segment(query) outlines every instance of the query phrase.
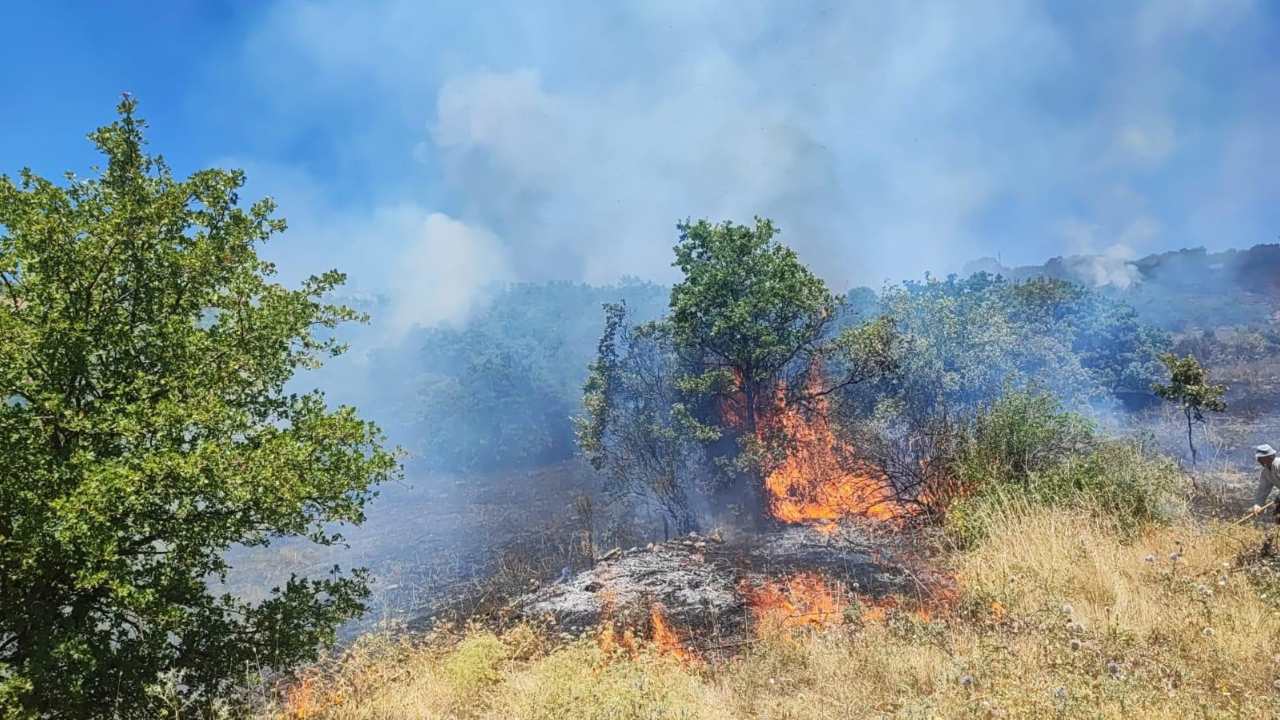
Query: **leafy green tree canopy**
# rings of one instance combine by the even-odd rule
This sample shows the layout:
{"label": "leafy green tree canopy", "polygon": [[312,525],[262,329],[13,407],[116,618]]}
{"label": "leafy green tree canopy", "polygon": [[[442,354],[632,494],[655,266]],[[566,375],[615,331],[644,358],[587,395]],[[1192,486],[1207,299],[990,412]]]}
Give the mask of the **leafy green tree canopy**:
{"label": "leafy green tree canopy", "polygon": [[[779,390],[801,403],[888,372],[896,363],[896,333],[892,322],[883,319],[838,330],[836,319],[845,304],[776,237],[778,231],[769,219],[756,218],[752,225],[701,221],[680,223],[674,263],[685,277],[671,289],[669,317],[631,329],[627,326],[623,307],[608,307],[606,329],[584,391],[585,416],[578,425],[578,443],[597,468],[611,468],[614,476],[645,483],[663,507],[683,506],[692,478],[706,475],[689,466],[709,463],[729,472],[712,483],[740,497],[753,518],[764,513],[760,472],[770,456],[781,456],[791,440],[777,432],[760,434],[760,419],[776,409]],[[682,512],[670,512],[677,525],[687,520]],[[726,400],[735,408],[727,419]]]}
{"label": "leafy green tree canopy", "polygon": [[823,282],[804,266],[791,249],[773,239],[777,231],[770,220],[757,218],[753,226],[730,223],[713,224],[704,220],[679,224],[680,239],[675,248],[676,264],[685,276],[671,291],[671,318],[676,345],[696,354],[711,367],[733,371],[747,396],[747,428],[754,428],[756,393],[776,381],[779,373],[805,351],[814,351],[835,311],[838,302]]}
{"label": "leafy green tree canopy", "polygon": [[1197,460],[1198,453],[1193,441],[1193,422],[1205,422],[1204,411],[1222,412],[1227,408],[1223,398],[1227,389],[1226,385],[1212,384],[1206,369],[1192,356],[1179,357],[1172,353],[1165,353],[1160,358],[1171,378],[1167,384],[1155,383],[1152,390],[1161,398],[1179,405],[1184,413],[1187,425],[1187,439],[1193,463]]}
{"label": "leafy green tree canopy", "polygon": [[340,622],[357,614],[368,591],[363,574],[292,579],[263,602],[251,604],[212,589],[228,569],[223,552],[234,544],[262,545],[279,536],[304,535],[321,544],[336,543],[335,522],[359,523],[374,485],[399,474],[399,460],[385,448],[380,431],[349,408],[328,409],[320,392],[290,393],[284,388],[295,372],[342,351],[329,330],[357,314],[322,300],[345,279],[337,271],[310,278],[294,291],[272,281],[274,267],[257,256],[257,246],[285,228],[268,199],[241,208],[237,194],[245,179],[239,171],[205,170],[177,180],[161,158],[147,154],[134,100],[123,99],[117,121],[89,135],[107,165],[89,180],[69,175],[62,187],[24,170],[17,181],[0,175],[0,458],[6,471],[0,479],[0,715],[12,717],[159,717],[163,711],[154,686],[164,677],[189,709],[205,705],[244,676],[246,667],[284,667],[312,656]]}
{"label": "leafy green tree canopy", "polygon": [[903,337],[902,372],[865,388],[868,403],[890,398],[899,401],[910,414],[928,415],[942,408],[967,414],[1011,387],[1039,386],[1077,407],[1096,400],[1149,395],[1151,383],[1160,376],[1159,353],[1171,344],[1165,334],[1139,323],[1133,310],[1072,283],[1046,277],[1014,282],[980,272],[968,278],[929,279],[885,288],[880,299],[880,309],[894,320]]}

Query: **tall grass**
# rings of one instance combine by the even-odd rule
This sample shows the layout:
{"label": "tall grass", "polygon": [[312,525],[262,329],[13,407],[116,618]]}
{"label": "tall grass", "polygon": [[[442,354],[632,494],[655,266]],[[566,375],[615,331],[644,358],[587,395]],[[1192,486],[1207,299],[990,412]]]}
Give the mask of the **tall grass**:
{"label": "tall grass", "polygon": [[1135,533],[1089,509],[1053,508],[1027,502],[991,512],[984,541],[949,558],[961,592],[952,610],[929,619],[891,610],[882,620],[849,624],[823,631],[767,629],[735,658],[689,665],[652,651],[605,654],[590,637],[557,644],[528,627],[501,634],[475,629],[456,640],[422,644],[387,643],[375,652],[365,650],[313,678],[311,687],[342,689],[325,700],[314,695],[305,707],[287,697],[264,717],[345,720],[388,718],[636,719],[649,718],[810,720],[844,718],[1069,718],[1280,717],[1280,619],[1273,595],[1280,584],[1257,583],[1258,573],[1234,564],[1242,549],[1260,544],[1260,530],[1227,524],[1148,526]]}

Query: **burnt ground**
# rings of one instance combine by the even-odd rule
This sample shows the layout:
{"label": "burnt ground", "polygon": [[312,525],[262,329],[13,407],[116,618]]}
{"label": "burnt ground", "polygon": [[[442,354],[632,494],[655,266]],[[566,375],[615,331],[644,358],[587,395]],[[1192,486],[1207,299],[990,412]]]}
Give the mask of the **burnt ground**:
{"label": "burnt ground", "polygon": [[548,622],[566,632],[582,632],[606,622],[643,629],[656,603],[667,621],[680,628],[694,648],[705,649],[741,635],[751,616],[752,597],[768,584],[780,585],[799,575],[819,576],[832,591],[847,599],[873,600],[890,595],[917,597],[924,604],[932,593],[947,585],[947,579],[923,561],[915,546],[916,534],[884,523],[849,520],[826,531],[813,526],[790,526],[728,537],[692,535],[667,542],[609,553],[592,568],[517,598],[510,607],[517,618]]}

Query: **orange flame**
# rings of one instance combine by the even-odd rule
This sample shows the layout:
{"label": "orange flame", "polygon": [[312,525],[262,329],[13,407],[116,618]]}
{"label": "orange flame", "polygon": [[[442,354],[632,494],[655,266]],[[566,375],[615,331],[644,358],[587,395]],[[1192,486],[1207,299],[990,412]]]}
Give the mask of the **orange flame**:
{"label": "orange flame", "polygon": [[283,697],[283,719],[288,720],[310,720],[330,714],[333,710],[346,704],[351,698],[348,688],[352,685],[358,686],[364,679],[359,671],[353,676],[344,678],[319,676],[310,671],[288,687]]}
{"label": "orange flame", "polygon": [[[601,605],[601,622],[596,637],[597,645],[607,657],[622,653],[634,658],[642,648],[633,627],[627,626],[619,633],[615,627],[616,623],[614,617],[617,601],[616,595],[608,588],[603,588],[597,592]],[[650,605],[649,625],[652,645],[660,654],[673,656],[685,662],[697,662],[698,656],[686,647],[678,632],[670,625],[665,616],[665,608],[661,603],[655,602]]]}
{"label": "orange flame", "polygon": [[631,628],[627,628],[620,634],[616,632],[611,622],[607,622],[600,627],[597,637],[597,644],[603,654],[607,657],[617,654],[625,654],[629,656],[635,656],[638,650],[638,644]]}
{"label": "orange flame", "polygon": [[684,644],[680,636],[668,623],[665,617],[665,608],[659,603],[655,603],[651,606],[650,619],[652,642],[661,654],[669,655],[685,662],[694,662],[697,658]]}
{"label": "orange flame", "polygon": [[882,604],[870,604],[863,609],[860,616],[861,621],[865,623],[877,623],[885,621],[887,618],[889,606]]}
{"label": "orange flame", "polygon": [[638,644],[633,631],[630,627],[626,627],[621,633],[617,632],[613,618],[616,606],[616,595],[612,590],[606,587],[598,591],[601,607],[601,621],[596,638],[597,644],[603,654],[607,657],[617,654],[625,654],[633,657],[638,651]]}
{"label": "orange flame", "polygon": [[758,587],[745,587],[744,591],[753,614],[758,622],[772,624],[786,628],[799,627],[824,627],[842,624],[846,605],[838,592],[816,573],[805,572],[795,574],[782,581],[769,581]]}
{"label": "orange flame", "polygon": [[316,686],[313,678],[308,676],[288,689],[285,700],[285,717],[291,720],[307,720],[318,715],[324,704],[322,694]]}
{"label": "orange flame", "polygon": [[758,625],[786,628],[823,628],[843,625],[849,621],[849,607],[859,607],[858,620],[865,624],[882,623],[887,621],[892,613],[910,615],[923,622],[928,622],[940,615],[945,616],[954,600],[948,593],[940,592],[914,602],[895,595],[874,598],[846,594],[840,585],[828,583],[819,573],[801,572],[779,581],[767,581],[756,588],[744,583],[742,590],[748,601],[748,605]]}
{"label": "orange flame", "polygon": [[[781,434],[789,440],[789,451],[784,459],[767,473],[764,483],[772,516],[783,523],[822,523],[821,529],[829,534],[835,531],[834,521],[851,516],[860,516],[883,520],[898,518],[910,513],[913,508],[899,501],[888,478],[876,468],[857,458],[857,453],[837,436],[830,424],[828,398],[821,394],[821,370],[816,364],[807,375],[807,407],[796,407],[788,402],[785,385],[776,388],[772,407],[757,424],[757,436],[762,440],[770,434]],[[723,405],[722,414],[728,423],[740,426],[744,404],[740,394]]]}

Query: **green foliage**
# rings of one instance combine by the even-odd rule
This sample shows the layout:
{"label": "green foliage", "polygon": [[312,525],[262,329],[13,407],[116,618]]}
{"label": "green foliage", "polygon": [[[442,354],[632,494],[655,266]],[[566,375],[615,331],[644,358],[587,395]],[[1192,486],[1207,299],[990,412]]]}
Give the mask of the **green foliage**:
{"label": "green foliage", "polygon": [[1227,389],[1225,385],[1212,384],[1207,371],[1193,356],[1179,357],[1171,353],[1166,353],[1160,358],[1170,376],[1169,384],[1153,384],[1153,391],[1161,398],[1179,404],[1188,410],[1197,421],[1203,421],[1203,410],[1219,412],[1226,410],[1226,404],[1223,397]]}
{"label": "green foliage", "polygon": [[1155,383],[1152,387],[1157,396],[1180,406],[1187,421],[1187,439],[1194,463],[1197,456],[1192,434],[1193,422],[1205,422],[1203,411],[1223,412],[1227,408],[1223,397],[1227,389],[1225,385],[1212,384],[1207,371],[1193,356],[1179,357],[1169,352],[1159,357],[1171,377],[1167,384]]}
{"label": "green foliage", "polygon": [[928,280],[887,288],[881,296],[881,311],[894,320],[903,342],[901,372],[865,387],[867,404],[893,399],[903,405],[907,413],[923,417],[943,409],[952,414],[967,414],[1008,387],[1039,386],[1075,405],[1148,391],[1158,369],[1158,353],[1170,344],[1164,335],[1140,324],[1132,310],[1065,281],[1040,278],[1016,283],[981,273],[965,279]]}
{"label": "green foliage", "polygon": [[463,327],[438,327],[420,331],[407,342],[412,358],[383,358],[388,366],[399,360],[410,366],[418,392],[413,400],[414,448],[429,467],[452,471],[477,471],[526,466],[565,459],[574,453],[572,417],[581,410],[581,390],[595,340],[601,336],[601,318],[594,310],[605,303],[621,301],[642,317],[655,316],[666,301],[666,288],[629,279],[620,285],[598,287],[569,283],[519,284],[503,289]]}
{"label": "green foliage", "polygon": [[957,475],[965,488],[983,488],[993,484],[1002,483],[1029,487],[1034,474],[1040,473],[1089,447],[1095,438],[1093,428],[1087,419],[1074,413],[1062,411],[1060,403],[1051,395],[1036,392],[1014,391],[1001,396],[977,415],[957,461]]}
{"label": "green foliage", "polygon": [[796,402],[835,392],[888,371],[897,360],[895,323],[884,319],[835,331],[843,301],[801,263],[793,251],[775,240],[776,230],[770,221],[757,218],[753,226],[701,221],[680,223],[675,262],[685,278],[672,288],[668,318],[638,326],[628,324],[623,307],[606,308],[606,329],[583,391],[586,413],[579,422],[578,444],[598,469],[605,470],[620,489],[639,487],[661,504],[678,525],[688,522],[687,502],[693,492],[709,488],[726,493],[721,504],[741,504],[753,520],[764,512],[759,473],[762,459],[776,454],[790,439],[775,433],[757,433],[758,419],[775,408],[780,390]]}
{"label": "green foliage", "polygon": [[322,300],[344,277],[329,271],[293,291],[271,281],[275,269],[257,256],[256,247],[284,227],[268,199],[241,209],[236,195],[245,178],[239,171],[205,170],[178,181],[160,158],[145,154],[142,123],[126,97],[116,122],[89,136],[108,161],[98,178],[70,177],[64,188],[24,170],[18,182],[0,176],[0,454],[6,471],[0,481],[0,712],[8,717],[157,717],[161,696],[146,690],[168,677],[192,713],[243,677],[247,667],[286,667],[312,656],[340,622],[358,613],[368,588],[361,573],[315,580],[294,578],[259,605],[214,593],[209,584],[225,575],[224,551],[234,544],[265,544],[277,536],[304,535],[321,544],[337,542],[336,523],[360,523],[373,486],[399,471],[378,430],[348,407],[330,411],[319,393],[287,394],[283,387],[299,367],[312,367],[343,349],[327,331],[357,314]]}
{"label": "green foliage", "polygon": [[609,425],[610,401],[618,392],[617,385],[620,380],[618,369],[619,360],[618,347],[619,335],[626,331],[626,306],[622,303],[604,305],[605,325],[597,347],[597,357],[588,367],[588,374],[583,389],[583,399],[584,413],[574,419],[578,444],[595,469],[601,470],[607,461],[605,443]]}
{"label": "green foliage", "polygon": [[748,397],[746,427],[754,427],[753,393],[776,382],[781,371],[803,353],[813,353],[836,309],[837,300],[820,280],[802,264],[791,249],[773,240],[777,231],[770,220],[757,218],[753,227],[730,223],[712,224],[704,220],[679,224],[680,242],[675,246],[676,264],[685,278],[671,289],[671,321],[676,346],[713,369],[732,370]]}
{"label": "green foliage", "polygon": [[1008,508],[1030,505],[1081,507],[1104,516],[1117,527],[1131,531],[1149,522],[1168,518],[1174,509],[1179,473],[1175,463],[1133,439],[1109,440],[1098,437],[1087,419],[1063,410],[1055,398],[1038,392],[1010,392],[980,411],[954,462],[954,472],[965,493],[948,509],[946,521],[949,534],[964,545],[983,539],[993,522],[998,522]]}

